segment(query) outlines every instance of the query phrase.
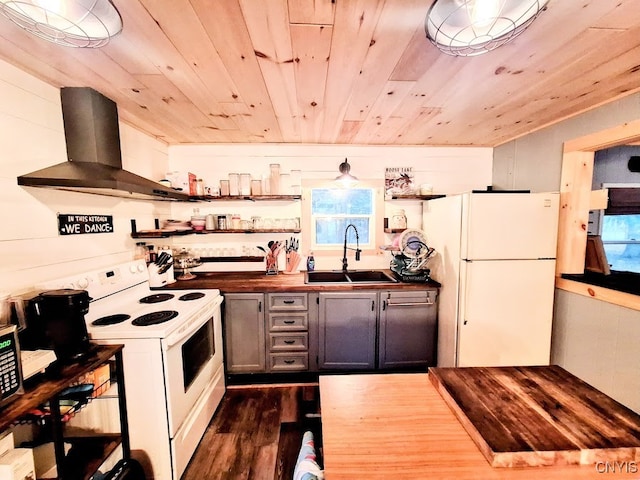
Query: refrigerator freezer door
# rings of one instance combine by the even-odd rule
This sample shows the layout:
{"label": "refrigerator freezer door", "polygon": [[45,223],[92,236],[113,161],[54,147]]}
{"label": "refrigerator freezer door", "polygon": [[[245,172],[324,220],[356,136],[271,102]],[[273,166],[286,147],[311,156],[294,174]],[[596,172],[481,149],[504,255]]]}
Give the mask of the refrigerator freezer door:
{"label": "refrigerator freezer door", "polygon": [[549,365],[550,353],[554,290],[555,260],[461,261],[460,316],[458,338],[458,366],[496,366]]}
{"label": "refrigerator freezer door", "polygon": [[463,205],[461,258],[470,260],[499,259],[523,259],[556,258],[556,251],[559,207],[559,193],[539,193],[527,194],[507,193],[463,194]]}

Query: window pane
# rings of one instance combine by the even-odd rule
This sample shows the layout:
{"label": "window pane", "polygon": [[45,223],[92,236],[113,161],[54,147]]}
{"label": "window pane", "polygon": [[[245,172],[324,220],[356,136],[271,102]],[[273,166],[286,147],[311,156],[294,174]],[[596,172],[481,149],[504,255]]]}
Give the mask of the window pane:
{"label": "window pane", "polygon": [[612,241],[627,241],[631,240],[640,241],[640,215],[606,215],[603,217],[602,238],[603,242]]}
{"label": "window pane", "polygon": [[[363,245],[371,243],[370,238],[370,218],[338,217],[316,217],[316,244],[321,245],[344,245],[345,228],[352,223],[356,228],[358,232],[359,244]],[[347,233],[347,243],[350,245],[356,245],[356,236],[352,227]]]}
{"label": "window pane", "polygon": [[373,190],[369,189],[312,189],[312,215],[371,215],[373,210]]}
{"label": "window pane", "polygon": [[610,265],[612,270],[633,272],[640,273],[640,215],[604,215],[601,236],[603,241],[605,252],[607,257],[607,261]]}

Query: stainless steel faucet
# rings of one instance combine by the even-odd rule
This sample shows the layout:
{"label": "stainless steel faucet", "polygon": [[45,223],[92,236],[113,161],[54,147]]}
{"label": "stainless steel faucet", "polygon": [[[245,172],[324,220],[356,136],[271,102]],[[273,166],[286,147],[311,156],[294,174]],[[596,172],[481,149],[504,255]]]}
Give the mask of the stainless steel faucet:
{"label": "stainless steel faucet", "polygon": [[[359,248],[359,237],[357,229],[354,224],[350,224],[345,228],[344,241],[344,245],[342,263],[342,271],[346,272],[348,267],[347,256],[347,249],[355,250],[355,260],[358,261],[360,260],[360,255],[361,251]],[[352,227],[355,233],[356,239],[356,248],[347,247],[347,233],[350,227]]]}

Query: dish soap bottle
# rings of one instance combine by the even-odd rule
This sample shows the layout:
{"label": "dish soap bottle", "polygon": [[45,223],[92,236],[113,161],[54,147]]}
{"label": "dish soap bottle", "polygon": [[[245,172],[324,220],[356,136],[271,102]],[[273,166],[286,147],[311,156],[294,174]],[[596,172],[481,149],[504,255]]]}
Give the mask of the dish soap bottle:
{"label": "dish soap bottle", "polygon": [[307,264],[306,262],[307,271],[313,271],[315,267],[315,262],[314,258],[313,253],[314,252],[310,251],[307,257]]}

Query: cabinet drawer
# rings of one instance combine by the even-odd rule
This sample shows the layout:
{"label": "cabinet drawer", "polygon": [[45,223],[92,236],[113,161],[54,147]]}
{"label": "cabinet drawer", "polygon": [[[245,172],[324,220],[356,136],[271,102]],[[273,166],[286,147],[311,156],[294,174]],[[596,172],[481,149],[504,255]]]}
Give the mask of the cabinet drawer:
{"label": "cabinet drawer", "polygon": [[306,353],[271,353],[269,356],[270,371],[274,372],[277,371],[304,371],[308,370],[308,354]]}
{"label": "cabinet drawer", "polygon": [[267,295],[267,300],[269,311],[307,311],[308,293],[294,293],[290,294],[284,293],[272,293]]}
{"label": "cabinet drawer", "polygon": [[299,313],[271,313],[268,315],[269,321],[269,331],[306,331],[308,327],[308,312],[301,312]]}
{"label": "cabinet drawer", "polygon": [[294,333],[290,334],[286,333],[269,333],[270,351],[291,351],[295,350],[300,351],[308,351],[308,335],[305,331],[304,333]]}

